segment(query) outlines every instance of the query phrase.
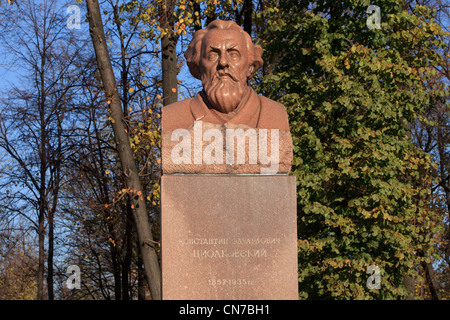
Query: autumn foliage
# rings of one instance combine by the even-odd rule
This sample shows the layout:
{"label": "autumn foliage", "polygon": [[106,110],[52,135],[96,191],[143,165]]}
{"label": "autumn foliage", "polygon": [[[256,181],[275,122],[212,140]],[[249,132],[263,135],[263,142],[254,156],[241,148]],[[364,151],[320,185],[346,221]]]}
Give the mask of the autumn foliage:
{"label": "autumn foliage", "polygon": [[[261,34],[263,45],[268,56],[269,69],[263,80],[260,90],[287,105],[294,140],[295,174],[298,182],[299,274],[300,297],[304,299],[386,299],[405,298],[408,294],[403,284],[406,275],[421,281],[419,266],[431,262],[435,237],[441,231],[439,223],[443,217],[431,208],[430,197],[434,168],[430,156],[411,141],[411,125],[434,100],[444,101],[445,91],[429,91],[425,83],[437,73],[435,69],[443,62],[438,52],[444,45],[440,37],[444,32],[431,18],[433,13],[429,8],[417,6],[410,12],[404,9],[401,1],[384,1],[377,4],[383,9],[383,18],[380,29],[369,30],[366,24],[366,8],[356,1],[346,1],[338,6],[330,6],[320,3],[310,10],[308,1],[280,1],[278,7],[270,7],[261,13],[261,18],[273,21]],[[368,268],[373,265],[381,269],[381,285],[379,290],[369,290],[367,286]]]}
{"label": "autumn foliage", "polygon": [[[194,32],[215,19],[233,20],[245,28],[263,49],[264,66],[249,83],[257,92],[286,105],[294,146],[293,174],[297,179],[299,299],[449,299],[450,250],[449,211],[450,205],[449,56],[449,9],[439,1],[415,1],[381,0],[374,3],[367,0],[323,1],[284,0],[140,0],[100,1],[106,47],[117,89],[107,94],[86,19],[86,1],[47,0],[38,2],[23,0],[0,5],[0,45],[6,49],[5,62],[23,76],[5,84],[0,106],[0,299],[152,299],[145,278],[145,269],[134,217],[137,203],[145,203],[148,225],[154,238],[144,243],[159,256],[161,252],[159,216],[161,167],[160,122],[161,109],[170,102],[191,97],[200,89],[199,83],[192,80],[182,56]],[[123,145],[130,147],[140,186],[128,186],[129,171],[122,169],[120,151]],[[81,289],[69,290],[66,283],[68,265],[78,265],[83,273]],[[66,25],[68,5],[76,5],[81,9],[80,29],[69,30]],[[375,27],[367,22],[378,13],[367,9],[374,4],[379,8],[379,25]],[[373,266],[380,271],[378,288],[370,287]],[[117,144],[118,123],[125,139]]]}

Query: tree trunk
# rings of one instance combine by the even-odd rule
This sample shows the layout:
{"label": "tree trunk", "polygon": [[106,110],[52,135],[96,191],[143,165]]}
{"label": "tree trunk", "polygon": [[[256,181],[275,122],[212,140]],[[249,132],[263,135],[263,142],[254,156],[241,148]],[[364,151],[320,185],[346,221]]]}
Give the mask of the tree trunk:
{"label": "tree trunk", "polygon": [[[194,27],[194,31],[197,31],[202,29],[201,20],[201,16],[200,14],[201,10],[200,3],[195,1],[194,2],[192,5],[193,11]],[[197,15],[195,14],[196,12],[197,14]]]}
{"label": "tree trunk", "polygon": [[164,2],[165,7],[160,6],[160,27],[164,33],[161,39],[162,71],[163,97],[163,104],[168,105],[177,101],[178,94],[177,73],[178,75],[177,66],[176,46],[178,39],[173,30],[174,26],[173,15],[175,4],[175,0],[168,0]]}
{"label": "tree trunk", "polygon": [[[421,264],[425,274],[426,285],[427,285],[430,292],[431,298],[433,300],[442,300],[441,295],[439,291],[439,285],[436,280],[435,274],[432,266],[431,263],[422,262]],[[421,255],[424,256],[424,254]]]}
{"label": "tree trunk", "polygon": [[145,276],[144,271],[142,267],[143,261],[142,263],[141,253],[138,249],[137,251],[137,260],[138,280],[138,300],[145,300],[145,289],[144,284]]}
{"label": "tree trunk", "polygon": [[[111,240],[109,244],[110,251],[113,270],[114,286],[114,300],[122,300],[121,283],[121,279],[120,260],[119,253],[116,245]],[[110,239],[115,242],[117,239],[114,230],[113,219],[109,219],[108,224],[108,231]]]}
{"label": "tree trunk", "polygon": [[216,20],[217,16],[214,1],[210,0],[207,0],[206,5],[206,10],[205,8],[206,14],[206,25],[207,25],[213,21]]}
{"label": "tree trunk", "polygon": [[45,245],[44,247],[45,239],[45,217],[43,207],[43,199],[40,199],[40,206],[38,214],[39,215],[38,220],[38,259],[37,282],[37,300],[44,300],[44,276],[45,268],[44,270],[45,262]]}
{"label": "tree trunk", "polygon": [[53,280],[54,276],[53,267],[54,245],[54,212],[51,210],[48,214],[48,244],[47,267],[47,280],[48,296],[48,300],[54,300],[54,282]]}
{"label": "tree trunk", "polygon": [[[39,81],[40,93],[38,94],[39,122],[40,129],[39,144],[39,174],[40,178],[39,185],[39,224],[38,228],[39,240],[39,255],[38,278],[38,300],[44,300],[44,277],[45,269],[44,265],[45,261],[45,221],[47,205],[46,200],[46,183],[47,157],[47,133],[45,111],[45,100],[46,96],[44,72],[45,68],[45,57],[41,57],[39,76]],[[45,49],[46,47],[45,37],[42,45]]]}
{"label": "tree trunk", "polygon": [[252,27],[253,21],[252,23],[253,7],[253,1],[251,0],[244,0],[243,6],[242,11],[243,9],[243,18],[244,16],[243,27],[244,31],[246,31],[251,37],[252,31]]}
{"label": "tree trunk", "polygon": [[[52,169],[51,176],[53,177],[52,182],[52,203],[50,208],[48,208],[48,252],[47,263],[48,271],[47,276],[48,298],[50,300],[54,300],[54,273],[53,269],[54,245],[54,218],[57,208],[59,191],[60,187],[62,159],[62,147],[63,143],[62,141],[63,129],[61,121],[63,117],[57,116],[57,139],[58,143],[55,152],[49,162]],[[61,106],[60,110],[64,110],[66,108]]]}
{"label": "tree trunk", "polygon": [[125,251],[125,256],[122,263],[122,300],[130,300],[129,283],[129,276],[131,267],[133,248],[133,239],[132,234],[133,230],[132,217],[132,213],[131,208],[129,202],[126,207],[126,227],[124,240],[125,242],[123,246]]}
{"label": "tree trunk", "polygon": [[142,255],[147,280],[152,299],[161,299],[161,279],[160,268],[157,255],[154,246],[153,237],[149,222],[147,210],[142,191],[142,187],[140,179],[133,155],[128,135],[125,130],[123,120],[124,116],[110,59],[108,53],[98,0],[87,0],[87,16],[90,28],[90,32],[96,55],[98,67],[101,75],[106,95],[110,108],[115,141],[126,182],[128,188],[135,192],[130,194],[130,200],[132,208],[139,241],[139,245]]}
{"label": "tree trunk", "polygon": [[177,73],[177,61],[176,50],[175,50],[177,41],[175,36],[169,34],[162,37],[161,41],[162,53],[162,72],[163,94],[163,104],[168,105],[177,101],[178,94]]}

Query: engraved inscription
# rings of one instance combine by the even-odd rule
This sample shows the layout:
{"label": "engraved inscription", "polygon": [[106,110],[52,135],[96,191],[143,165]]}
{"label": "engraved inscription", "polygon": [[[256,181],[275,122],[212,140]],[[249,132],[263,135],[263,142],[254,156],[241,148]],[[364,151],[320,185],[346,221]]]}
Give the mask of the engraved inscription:
{"label": "engraved inscription", "polygon": [[237,250],[239,249],[231,250],[211,250],[213,249],[207,250],[193,250],[193,257],[198,258],[233,258],[256,257],[267,257],[267,253],[266,249],[263,248],[259,249]]}
{"label": "engraved inscription", "polygon": [[222,286],[226,285],[239,286],[250,286],[254,284],[254,281],[247,279],[227,279],[225,278],[219,279],[211,278],[213,279],[208,279],[208,285],[215,286]]}
{"label": "engraved inscription", "polygon": [[180,239],[179,238],[178,243],[182,245],[209,245],[224,244],[228,244],[229,239],[219,238],[189,238],[187,239]]}
{"label": "engraved inscription", "polygon": [[[268,250],[270,245],[279,245],[281,241],[279,237],[258,237],[254,238],[193,238],[179,239],[178,241],[179,245],[186,246],[194,246],[191,252],[191,257],[199,259],[243,258],[264,258],[269,256]],[[245,249],[241,247],[245,245]]]}

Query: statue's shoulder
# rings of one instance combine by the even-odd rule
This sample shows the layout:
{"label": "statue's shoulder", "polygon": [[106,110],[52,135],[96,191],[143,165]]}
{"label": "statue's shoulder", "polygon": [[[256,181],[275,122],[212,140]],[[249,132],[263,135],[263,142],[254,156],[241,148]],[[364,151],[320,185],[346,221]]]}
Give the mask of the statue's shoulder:
{"label": "statue's shoulder", "polygon": [[263,96],[259,95],[259,97],[261,104],[261,111],[259,123],[259,127],[262,128],[272,129],[289,130],[289,124],[288,117],[285,106],[280,103]]}
{"label": "statue's shoulder", "polygon": [[189,98],[181,101],[176,102],[166,106],[162,107],[162,115],[161,126],[163,132],[169,132],[179,128],[188,128],[192,124],[193,120],[192,114],[190,108],[190,103],[193,98]]}

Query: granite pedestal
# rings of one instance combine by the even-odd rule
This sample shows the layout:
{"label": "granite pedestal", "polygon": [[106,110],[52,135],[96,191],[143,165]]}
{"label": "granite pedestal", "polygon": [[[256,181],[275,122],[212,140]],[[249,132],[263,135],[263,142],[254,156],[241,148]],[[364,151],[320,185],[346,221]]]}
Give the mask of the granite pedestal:
{"label": "granite pedestal", "polygon": [[163,299],[224,300],[272,300],[298,299],[296,198],[296,182],[294,176],[282,175],[181,175],[163,175],[161,187],[162,210],[161,214],[162,276],[162,291]]}

